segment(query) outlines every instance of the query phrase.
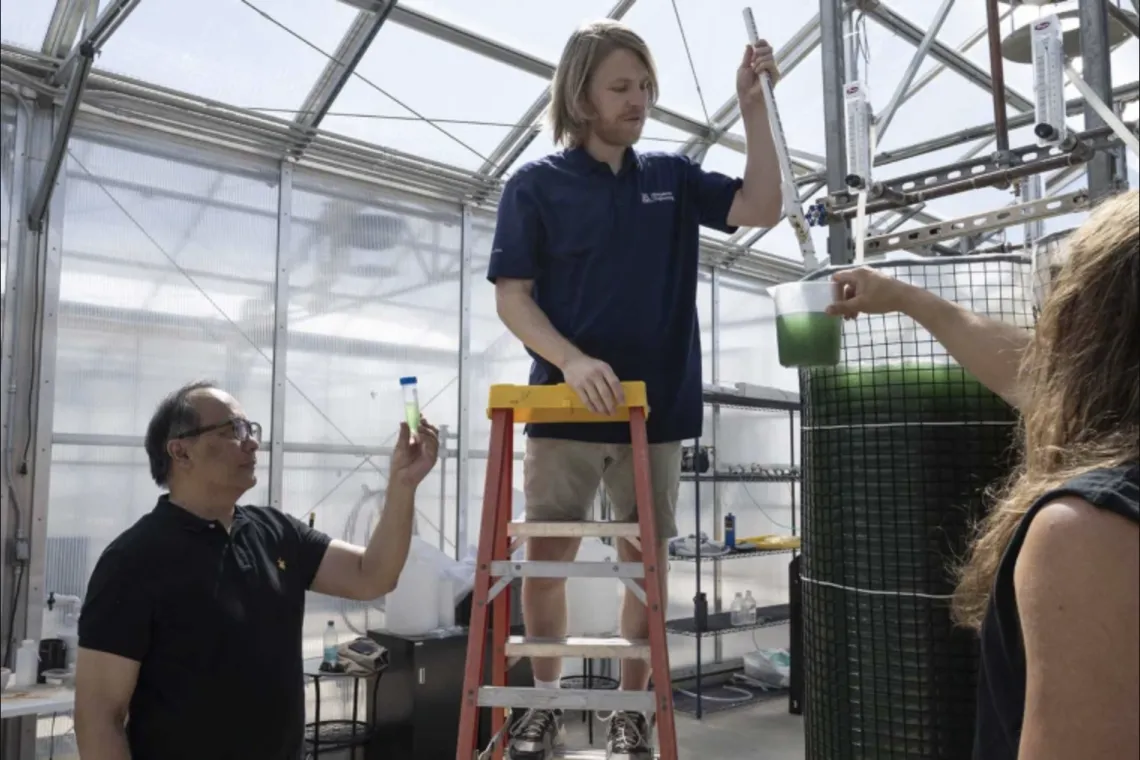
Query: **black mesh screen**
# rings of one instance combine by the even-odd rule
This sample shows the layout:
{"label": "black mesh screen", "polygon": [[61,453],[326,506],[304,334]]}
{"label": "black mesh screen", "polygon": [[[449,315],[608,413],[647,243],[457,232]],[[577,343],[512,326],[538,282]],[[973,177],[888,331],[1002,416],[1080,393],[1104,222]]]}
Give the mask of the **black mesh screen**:
{"label": "black mesh screen", "polygon": [[[971,522],[983,514],[985,489],[1010,471],[1016,413],[956,364],[925,330],[902,314],[864,316],[844,326],[843,362],[837,367],[802,371],[804,520],[802,573],[806,741],[808,760],[852,758],[939,758],[969,760],[972,746],[977,663],[976,636],[952,626],[950,614],[954,561],[963,555]],[[1032,322],[1032,294],[1028,259],[1004,256],[886,262],[876,267],[979,312],[1028,328]]]}

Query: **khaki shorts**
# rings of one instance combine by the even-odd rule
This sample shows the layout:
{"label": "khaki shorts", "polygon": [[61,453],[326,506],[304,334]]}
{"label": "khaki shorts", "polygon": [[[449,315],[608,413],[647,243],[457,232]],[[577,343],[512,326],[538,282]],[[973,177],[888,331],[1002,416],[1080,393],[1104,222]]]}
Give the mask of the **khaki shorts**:
{"label": "khaki shorts", "polygon": [[[562,439],[528,437],[524,462],[524,488],[527,521],[536,522],[572,522],[588,520],[599,486],[604,483],[612,508],[613,520],[617,522],[637,522],[632,445],[586,442]],[[681,442],[650,444],[650,470],[658,539],[662,543],[677,535],[676,508],[680,483],[681,459]]]}

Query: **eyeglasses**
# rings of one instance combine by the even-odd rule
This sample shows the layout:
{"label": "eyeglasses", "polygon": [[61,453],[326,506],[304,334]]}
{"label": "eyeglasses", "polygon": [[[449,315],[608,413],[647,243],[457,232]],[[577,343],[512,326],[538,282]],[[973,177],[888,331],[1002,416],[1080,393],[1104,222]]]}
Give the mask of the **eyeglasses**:
{"label": "eyeglasses", "polygon": [[251,439],[260,444],[262,439],[262,427],[260,423],[254,422],[241,418],[234,418],[220,423],[196,428],[171,436],[170,440],[180,440],[195,437],[228,427],[232,427],[234,438],[239,441],[244,442]]}

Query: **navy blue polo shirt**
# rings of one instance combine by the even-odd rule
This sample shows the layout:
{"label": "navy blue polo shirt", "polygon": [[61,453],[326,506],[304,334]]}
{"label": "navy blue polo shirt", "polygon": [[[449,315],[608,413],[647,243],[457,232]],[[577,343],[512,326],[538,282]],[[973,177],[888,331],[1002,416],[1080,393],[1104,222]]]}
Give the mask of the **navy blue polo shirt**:
{"label": "navy blue polo shirt", "polygon": [[[560,333],[586,354],[609,364],[621,381],[645,381],[650,405],[648,435],[651,443],[697,438],[701,435],[703,418],[700,333],[696,303],[699,257],[699,230],[702,225],[732,233],[726,217],[742,181],[704,169],[693,160],[676,153],[626,151],[621,170],[616,172],[578,147],[524,165],[507,183],[500,202],[488,277],[492,283],[501,278],[534,280],[533,299]],[[602,424],[545,424],[528,426],[528,435],[600,442],[629,443],[629,429],[626,423]],[[565,381],[560,370],[528,348],[533,360],[530,384],[555,384]]]}

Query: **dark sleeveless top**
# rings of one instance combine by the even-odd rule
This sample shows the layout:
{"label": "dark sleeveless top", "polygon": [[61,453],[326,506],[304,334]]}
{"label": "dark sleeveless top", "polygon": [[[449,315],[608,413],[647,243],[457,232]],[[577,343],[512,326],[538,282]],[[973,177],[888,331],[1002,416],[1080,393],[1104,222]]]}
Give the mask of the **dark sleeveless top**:
{"label": "dark sleeveless top", "polygon": [[1065,496],[1079,497],[1099,508],[1112,512],[1140,524],[1140,467],[1133,464],[1125,467],[1094,471],[1081,476],[1046,494],[1034,503],[1023,518],[1000,563],[981,633],[981,670],[979,681],[974,760],[1016,760],[1023,720],[1026,683],[1026,664],[1014,588],[1014,567],[1032,519],[1045,505]]}

